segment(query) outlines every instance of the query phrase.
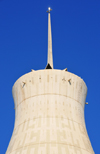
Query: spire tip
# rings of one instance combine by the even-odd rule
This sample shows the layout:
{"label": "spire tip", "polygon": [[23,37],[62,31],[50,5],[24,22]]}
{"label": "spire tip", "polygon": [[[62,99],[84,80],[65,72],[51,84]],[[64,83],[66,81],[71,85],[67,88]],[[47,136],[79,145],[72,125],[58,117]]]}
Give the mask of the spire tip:
{"label": "spire tip", "polygon": [[51,13],[49,12],[52,11],[52,10],[49,6],[48,9],[47,13]]}

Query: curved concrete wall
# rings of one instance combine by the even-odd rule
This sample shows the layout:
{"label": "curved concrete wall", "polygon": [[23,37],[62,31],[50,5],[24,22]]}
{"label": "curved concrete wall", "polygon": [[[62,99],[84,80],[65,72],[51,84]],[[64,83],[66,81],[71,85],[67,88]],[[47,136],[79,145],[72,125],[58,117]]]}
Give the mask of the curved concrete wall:
{"label": "curved concrete wall", "polygon": [[60,70],[48,69],[44,70],[34,71],[24,75],[18,79],[15,83],[13,87],[13,95],[15,106],[15,124],[13,134],[7,150],[6,154],[94,154],[87,133],[84,120],[84,109],[86,96],[87,92],[87,88],[83,80],[79,77],[71,73],[64,71]]}

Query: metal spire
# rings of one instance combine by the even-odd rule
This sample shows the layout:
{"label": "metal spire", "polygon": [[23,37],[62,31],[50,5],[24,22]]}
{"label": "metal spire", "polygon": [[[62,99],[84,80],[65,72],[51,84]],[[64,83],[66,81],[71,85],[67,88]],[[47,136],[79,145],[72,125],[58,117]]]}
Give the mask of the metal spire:
{"label": "metal spire", "polygon": [[51,27],[51,22],[50,15],[50,11],[52,11],[52,10],[49,6],[47,13],[48,11],[48,61],[47,62],[51,67],[53,70],[53,61],[52,48],[52,40]]}

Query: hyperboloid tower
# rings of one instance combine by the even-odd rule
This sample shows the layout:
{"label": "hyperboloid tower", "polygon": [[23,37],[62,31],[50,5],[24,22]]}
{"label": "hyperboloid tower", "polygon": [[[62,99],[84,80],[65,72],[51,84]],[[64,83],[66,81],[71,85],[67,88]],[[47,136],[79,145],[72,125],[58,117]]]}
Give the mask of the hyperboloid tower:
{"label": "hyperboloid tower", "polygon": [[51,27],[50,14],[51,8],[48,8],[48,60],[46,68],[43,70],[32,71],[20,77],[15,83],[12,90],[15,106],[15,124],[14,129],[11,140],[8,147],[6,154],[94,154],[87,132],[84,119],[84,111],[85,101],[87,93],[87,88],[85,82],[81,78],[74,74],[67,71],[67,69],[62,70],[58,70],[53,68],[52,44]]}

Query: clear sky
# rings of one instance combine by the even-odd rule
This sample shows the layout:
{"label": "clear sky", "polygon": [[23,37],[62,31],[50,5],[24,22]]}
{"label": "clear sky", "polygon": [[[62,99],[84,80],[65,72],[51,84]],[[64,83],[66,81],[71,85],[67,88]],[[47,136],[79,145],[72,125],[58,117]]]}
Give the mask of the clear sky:
{"label": "clear sky", "polygon": [[82,1],[78,0],[56,0],[58,1],[50,0],[0,0],[0,72],[0,113],[0,154],[5,154],[9,142],[13,131],[15,115],[14,104],[12,96],[12,87],[15,81],[21,76],[29,72],[33,69],[37,70],[40,69],[44,69],[47,63],[47,40],[48,20],[48,16],[46,12],[49,5],[52,9],[51,16],[52,32],[53,46],[54,68],[59,69],[63,69],[67,67],[69,72],[74,73],[82,78],[85,82],[88,88],[88,91],[86,101],[90,104],[85,106],[85,117],[87,130],[94,150],[96,154],[100,154],[100,89],[100,0],[86,0]]}

